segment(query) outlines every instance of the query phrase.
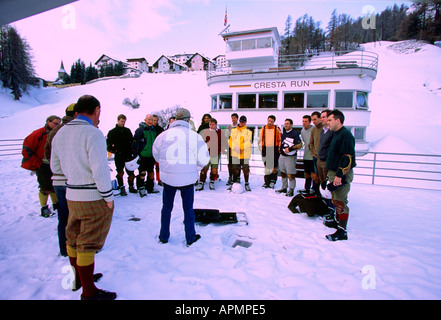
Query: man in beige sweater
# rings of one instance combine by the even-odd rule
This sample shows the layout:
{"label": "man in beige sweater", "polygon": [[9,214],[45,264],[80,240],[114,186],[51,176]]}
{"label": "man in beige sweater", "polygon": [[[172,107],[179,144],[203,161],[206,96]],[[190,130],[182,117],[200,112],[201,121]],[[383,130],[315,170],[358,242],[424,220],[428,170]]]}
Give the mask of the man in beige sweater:
{"label": "man in beige sweater", "polygon": [[110,227],[114,209],[113,193],[109,167],[107,161],[106,141],[104,135],[97,127],[99,120],[101,109],[99,101],[93,96],[86,95],[79,98],[76,107],[78,114],[77,118],[64,125],[58,132],[52,141],[51,168],[54,174],[65,174],[67,187],[66,196],[69,212],[68,224],[66,228],[67,246],[67,251],[71,265],[75,271],[76,279],[80,279],[82,290],[81,300],[112,300],[116,298],[116,293],[103,290],[96,288],[94,282],[94,268],[95,254],[102,249]]}

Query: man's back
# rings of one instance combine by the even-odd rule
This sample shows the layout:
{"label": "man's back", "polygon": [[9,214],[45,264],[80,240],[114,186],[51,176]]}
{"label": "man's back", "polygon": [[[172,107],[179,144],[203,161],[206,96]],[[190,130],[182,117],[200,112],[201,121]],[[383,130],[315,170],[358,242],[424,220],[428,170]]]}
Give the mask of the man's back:
{"label": "man's back", "polygon": [[51,163],[51,167],[54,173],[64,173],[67,179],[68,188],[66,198],[73,201],[93,201],[113,197],[109,167],[107,161],[106,141],[101,131],[86,121],[79,119],[75,119],[65,125],[57,134],[53,139]]}
{"label": "man's back", "polygon": [[157,137],[153,145],[153,155],[155,159],[159,164],[161,179],[165,183],[172,186],[185,186],[194,183],[198,178],[198,171],[199,167],[205,166],[209,160],[208,148],[202,137],[192,130],[189,123],[181,120],[176,120],[170,126],[170,128]]}

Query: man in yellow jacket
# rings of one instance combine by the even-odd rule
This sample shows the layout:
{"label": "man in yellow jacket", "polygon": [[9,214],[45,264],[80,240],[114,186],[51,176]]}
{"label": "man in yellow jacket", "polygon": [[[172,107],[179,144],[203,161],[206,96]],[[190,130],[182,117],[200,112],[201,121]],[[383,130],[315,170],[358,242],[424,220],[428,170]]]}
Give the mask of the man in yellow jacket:
{"label": "man in yellow jacket", "polygon": [[240,170],[244,171],[243,172],[245,183],[245,191],[251,191],[249,184],[249,177],[250,171],[249,162],[251,157],[252,149],[252,133],[246,126],[247,119],[245,116],[241,116],[238,123],[237,127],[231,130],[231,134],[229,140],[229,145],[232,151],[233,177],[233,182],[238,182],[239,178]]}

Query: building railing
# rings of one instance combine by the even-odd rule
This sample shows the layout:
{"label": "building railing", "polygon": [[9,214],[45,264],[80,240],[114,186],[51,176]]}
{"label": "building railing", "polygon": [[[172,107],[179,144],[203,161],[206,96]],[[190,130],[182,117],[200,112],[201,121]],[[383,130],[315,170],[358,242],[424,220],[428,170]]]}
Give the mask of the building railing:
{"label": "building railing", "polygon": [[21,155],[22,153],[23,139],[7,139],[3,140],[0,140],[0,157],[4,156],[17,155]]}
{"label": "building railing", "polygon": [[[354,169],[354,182],[376,185],[405,187],[411,188],[437,190],[441,192],[441,155],[375,152],[365,152],[356,155],[356,161],[357,165]],[[21,155],[23,139],[6,139],[0,141],[0,157]],[[251,170],[253,174],[263,174],[264,170],[261,154],[257,146],[254,146],[250,164]],[[297,177],[303,178],[303,150],[299,150],[297,164]],[[220,160],[220,170],[227,170],[228,159],[224,153]]]}
{"label": "building railing", "polygon": [[251,69],[248,67],[243,70],[232,69],[231,66],[218,68],[214,70],[207,70],[206,76],[208,80],[216,76],[226,76],[241,74],[266,73],[278,73],[298,71],[317,70],[365,69],[368,69],[377,72],[378,68],[378,54],[367,51],[339,51],[337,52],[323,52],[315,54],[282,55],[278,57],[278,63],[277,67],[268,67],[268,63],[254,63]]}
{"label": "building railing", "polygon": [[[441,155],[416,154],[398,153],[374,152],[364,152],[356,155],[356,161],[357,165],[354,169],[354,182],[358,183],[387,186],[391,186],[434,190],[441,191]],[[250,166],[252,174],[263,174],[264,168],[260,152],[257,147],[253,147],[253,153],[250,162]],[[299,150],[297,162],[297,177],[304,178],[303,159],[303,150]],[[227,158],[224,154],[221,158],[220,166],[221,170],[227,170]]]}

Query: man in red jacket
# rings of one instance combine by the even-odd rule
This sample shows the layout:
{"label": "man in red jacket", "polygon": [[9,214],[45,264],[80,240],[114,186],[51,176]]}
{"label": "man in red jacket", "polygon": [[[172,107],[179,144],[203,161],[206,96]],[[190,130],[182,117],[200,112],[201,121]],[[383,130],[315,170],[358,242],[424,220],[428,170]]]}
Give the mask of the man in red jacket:
{"label": "man in red jacket", "polygon": [[47,204],[48,198],[50,195],[54,210],[56,209],[58,200],[54,191],[51,178],[52,174],[49,163],[44,157],[44,149],[47,139],[47,134],[53,129],[60,124],[61,118],[57,116],[53,115],[47,118],[45,126],[32,132],[31,134],[24,139],[22,152],[23,156],[21,167],[36,173],[39,186],[39,197],[41,208],[41,214],[44,218],[53,215]]}

